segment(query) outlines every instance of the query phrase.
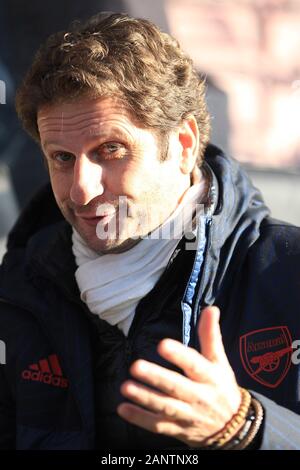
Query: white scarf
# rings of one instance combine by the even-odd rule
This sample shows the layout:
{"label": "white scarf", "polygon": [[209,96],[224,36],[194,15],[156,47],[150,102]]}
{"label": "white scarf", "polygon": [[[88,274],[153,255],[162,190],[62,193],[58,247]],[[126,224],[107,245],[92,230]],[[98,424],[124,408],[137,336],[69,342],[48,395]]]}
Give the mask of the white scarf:
{"label": "white scarf", "polygon": [[[192,185],[185,193],[179,205],[167,220],[159,227],[152,232],[148,238],[143,238],[129,250],[120,253],[100,255],[90,248],[74,228],[72,238],[73,244],[72,248],[78,268],[75,273],[76,280],[81,294],[81,298],[87,305],[90,311],[112,325],[116,325],[127,337],[129,329],[134,317],[136,307],[139,302],[154,286],[166,267],[171,256],[184,233],[191,230],[189,212],[195,212],[196,204],[200,204],[204,191],[205,183],[202,179],[200,183]],[[161,233],[168,235],[168,233],[173,234],[172,238],[161,238]]]}

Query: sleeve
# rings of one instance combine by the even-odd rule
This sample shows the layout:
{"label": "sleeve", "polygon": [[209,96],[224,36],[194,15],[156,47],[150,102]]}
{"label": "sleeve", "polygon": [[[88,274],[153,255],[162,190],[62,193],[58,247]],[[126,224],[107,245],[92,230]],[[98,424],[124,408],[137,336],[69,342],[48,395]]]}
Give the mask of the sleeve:
{"label": "sleeve", "polygon": [[260,441],[259,450],[300,450],[300,416],[296,413],[288,409],[277,404],[273,401],[258,393],[250,390],[251,394],[261,403],[264,409],[264,418]]}
{"label": "sleeve", "polygon": [[8,450],[16,448],[16,422],[15,407],[12,396],[10,392],[9,388],[5,374],[5,365],[0,365],[0,450]]}

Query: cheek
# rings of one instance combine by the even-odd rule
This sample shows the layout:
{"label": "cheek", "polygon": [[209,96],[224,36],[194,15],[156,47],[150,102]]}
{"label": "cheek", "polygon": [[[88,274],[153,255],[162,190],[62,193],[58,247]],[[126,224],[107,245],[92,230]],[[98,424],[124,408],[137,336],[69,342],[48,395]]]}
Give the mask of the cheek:
{"label": "cheek", "polygon": [[130,197],[134,197],[139,195],[145,183],[147,177],[143,171],[139,168],[135,168],[134,165],[127,165],[126,168],[116,168],[115,170],[111,171],[109,175],[107,173],[106,185],[106,189],[110,192],[114,194],[123,195]]}
{"label": "cheek", "polygon": [[148,161],[146,161],[148,155],[145,155],[143,159],[137,159],[134,161],[128,163],[125,168],[123,166],[122,172],[119,172],[119,185],[123,193],[130,194],[138,196],[146,192],[160,188],[162,181],[162,168],[159,162],[151,155],[148,156]]}
{"label": "cheek", "polygon": [[57,173],[54,171],[50,171],[49,173],[50,177],[50,180],[54,195],[56,200],[60,206],[62,202],[69,197],[70,190],[72,185],[72,179],[69,175],[61,173]]}

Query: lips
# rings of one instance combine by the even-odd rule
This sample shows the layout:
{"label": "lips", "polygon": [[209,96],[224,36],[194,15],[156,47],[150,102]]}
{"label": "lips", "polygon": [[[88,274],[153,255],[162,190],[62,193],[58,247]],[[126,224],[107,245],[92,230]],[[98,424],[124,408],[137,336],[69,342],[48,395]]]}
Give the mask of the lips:
{"label": "lips", "polygon": [[80,218],[84,223],[85,224],[92,226],[98,225],[96,224],[103,218],[101,217],[92,217],[88,218],[84,217],[80,217]]}
{"label": "lips", "polygon": [[105,217],[114,215],[116,213],[116,209],[111,207],[111,205],[108,209],[101,206],[94,211],[90,213],[82,213],[74,212],[76,217],[86,220],[97,219]]}
{"label": "lips", "polygon": [[95,216],[94,214],[86,215],[88,214],[80,215],[75,213],[76,217],[81,220],[86,224],[90,226],[96,226],[99,222],[104,223],[106,223],[110,221],[115,214],[116,211],[112,211],[108,212],[101,212],[101,215]]}
{"label": "lips", "polygon": [[105,213],[102,213],[98,215],[80,215],[75,213],[75,216],[82,219],[86,220],[97,219],[105,217],[110,215],[114,215],[116,213],[114,212]]}

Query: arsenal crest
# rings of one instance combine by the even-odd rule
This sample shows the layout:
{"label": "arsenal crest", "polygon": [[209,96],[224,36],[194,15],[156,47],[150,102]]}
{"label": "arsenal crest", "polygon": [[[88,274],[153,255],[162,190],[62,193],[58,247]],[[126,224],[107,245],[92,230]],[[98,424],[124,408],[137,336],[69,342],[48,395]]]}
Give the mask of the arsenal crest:
{"label": "arsenal crest", "polygon": [[240,337],[240,354],[243,366],[249,375],[255,380],[263,385],[271,388],[275,388],[282,382],[288,371],[291,365],[291,356],[293,351],[292,346],[292,339],[287,326],[279,326],[252,331]]}

